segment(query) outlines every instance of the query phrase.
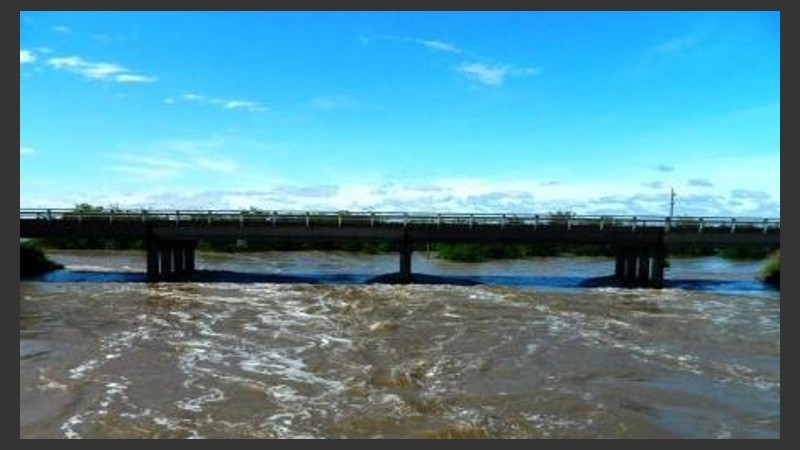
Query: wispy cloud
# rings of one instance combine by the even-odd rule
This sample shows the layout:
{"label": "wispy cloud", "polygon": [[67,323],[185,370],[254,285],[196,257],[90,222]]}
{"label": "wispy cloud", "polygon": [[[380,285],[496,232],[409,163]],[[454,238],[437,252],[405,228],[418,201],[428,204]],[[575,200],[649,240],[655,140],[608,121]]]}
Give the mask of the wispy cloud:
{"label": "wispy cloud", "polygon": [[663,181],[650,181],[652,182],[646,182],[641,184],[644,186],[653,189],[661,189],[665,186]]}
{"label": "wispy cloud", "polygon": [[328,95],[324,96],[319,96],[315,97],[310,101],[309,105],[312,109],[325,110],[337,109],[342,108],[346,108],[354,106],[355,102],[350,96],[342,95]]}
{"label": "wispy cloud", "polygon": [[37,58],[36,57],[34,53],[28,50],[22,50],[21,48],[20,53],[20,64],[24,64],[31,63],[35,62]]}
{"label": "wispy cloud", "polygon": [[96,81],[103,81],[123,83],[148,83],[157,81],[156,77],[142,75],[133,73],[128,69],[115,63],[95,62],[89,62],[78,56],[51,58],[47,60],[47,64],[57,70],[63,70],[78,74],[89,80]]}
{"label": "wispy cloud", "polygon": [[51,28],[51,30],[55,32],[64,34],[69,33],[72,31],[69,27],[62,25],[56,25]]}
{"label": "wispy cloud", "polygon": [[487,57],[476,52],[470,51],[460,47],[453,43],[437,39],[428,39],[409,37],[385,36],[377,36],[361,39],[362,43],[367,44],[374,40],[394,41],[417,44],[431,51],[453,54],[468,58],[472,61],[464,61],[453,69],[468,79],[489,86],[501,86],[508,77],[520,77],[537,75],[541,73],[541,69],[536,67],[524,67],[517,65],[492,62],[492,58]]}
{"label": "wispy cloud", "polygon": [[692,48],[699,42],[698,36],[692,35],[688,35],[671,39],[656,45],[652,49],[653,52],[657,54],[676,54]]}
{"label": "wispy cloud", "polygon": [[120,74],[115,77],[115,81],[122,83],[149,83],[157,81],[156,77],[140,75],[132,74]]}
{"label": "wispy cloud", "polygon": [[35,152],[33,148],[24,146],[21,146],[20,149],[20,156],[24,156],[33,155]]}
{"label": "wispy cloud", "polygon": [[416,40],[427,48],[431,50],[453,53],[460,54],[465,52],[460,49],[453,44],[447,42],[436,40]]}
{"label": "wispy cloud", "polygon": [[179,100],[185,102],[217,106],[225,110],[239,110],[258,113],[267,111],[269,108],[263,104],[255,101],[236,99],[226,99],[210,97],[203,95],[192,93],[185,93],[177,99],[170,97],[164,99],[164,103],[169,104],[174,104]]}
{"label": "wispy cloud", "polygon": [[527,68],[520,68],[507,65],[492,65],[476,62],[460,64],[455,70],[461,73],[470,80],[477,81],[485,85],[494,86],[502,85],[506,77],[511,76],[530,76],[540,74],[540,69],[531,67]]}
{"label": "wispy cloud", "polygon": [[662,172],[671,172],[675,170],[674,166],[663,164],[661,164],[657,166],[656,165],[655,170]]}
{"label": "wispy cloud", "polygon": [[114,162],[105,167],[110,171],[132,175],[136,177],[151,179],[164,179],[182,177],[200,172],[229,175],[236,173],[240,168],[239,164],[233,159],[219,157],[214,154],[222,149],[222,142],[215,140],[167,140],[145,145],[139,152],[121,152],[108,157]]}
{"label": "wispy cloud", "polygon": [[698,187],[713,187],[713,182],[712,184],[709,180],[703,179],[690,179],[688,182],[689,186]]}

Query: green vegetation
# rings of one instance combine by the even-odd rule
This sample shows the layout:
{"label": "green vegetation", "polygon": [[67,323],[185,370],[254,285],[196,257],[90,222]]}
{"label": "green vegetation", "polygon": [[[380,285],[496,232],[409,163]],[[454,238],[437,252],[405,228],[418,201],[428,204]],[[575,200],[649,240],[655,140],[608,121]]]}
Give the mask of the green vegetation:
{"label": "green vegetation", "polygon": [[766,283],[780,286],[780,251],[778,250],[772,254],[762,269],[760,274],[760,278]]}
{"label": "green vegetation", "polygon": [[545,243],[537,244],[496,244],[450,243],[448,244],[435,244],[432,249],[436,251],[438,259],[465,262],[478,262],[493,259],[510,259],[543,256],[573,255],[578,256],[614,256],[614,248],[609,245],[581,245]]}
{"label": "green vegetation", "polygon": [[20,242],[20,277],[27,277],[39,275],[57,269],[63,268],[63,266],[47,259],[42,250],[32,242]]}

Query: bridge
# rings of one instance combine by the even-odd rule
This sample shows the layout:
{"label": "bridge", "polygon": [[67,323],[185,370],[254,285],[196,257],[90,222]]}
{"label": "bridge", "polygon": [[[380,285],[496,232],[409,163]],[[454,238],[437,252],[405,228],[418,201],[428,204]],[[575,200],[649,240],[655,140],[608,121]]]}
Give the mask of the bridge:
{"label": "bridge", "polygon": [[178,279],[195,271],[195,248],[199,239],[225,240],[246,239],[321,241],[360,240],[390,241],[396,244],[400,254],[399,281],[407,284],[412,281],[411,258],[414,242],[434,243],[447,242],[607,244],[616,248],[614,274],[624,285],[658,287],[663,285],[665,260],[668,246],[682,244],[713,245],[780,245],[780,219],[764,218],[517,214],[446,214],[397,212],[303,211],[159,210],[82,212],[70,209],[20,209],[20,238],[62,237],[68,238],[91,237],[125,239],[143,239],[147,250],[147,277],[152,280]]}

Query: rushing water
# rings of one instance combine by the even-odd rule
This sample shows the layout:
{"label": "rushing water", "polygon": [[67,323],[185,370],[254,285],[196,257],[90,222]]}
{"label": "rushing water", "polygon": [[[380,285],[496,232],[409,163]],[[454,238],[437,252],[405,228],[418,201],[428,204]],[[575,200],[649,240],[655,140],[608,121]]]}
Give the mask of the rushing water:
{"label": "rushing water", "polygon": [[780,294],[752,279],[761,263],[735,263],[713,258],[673,260],[667,290],[580,288],[580,281],[612,272],[613,261],[600,258],[551,258],[469,264],[449,263],[414,254],[413,270],[447,277],[454,282],[482,282],[480,286],[363,284],[369,277],[397,270],[397,255],[366,256],[311,252],[197,256],[203,283],[143,283],[144,255],[133,252],[54,252],[50,256],[68,268],[20,284],[20,438],[363,438],[538,438],[585,437],[780,438]]}

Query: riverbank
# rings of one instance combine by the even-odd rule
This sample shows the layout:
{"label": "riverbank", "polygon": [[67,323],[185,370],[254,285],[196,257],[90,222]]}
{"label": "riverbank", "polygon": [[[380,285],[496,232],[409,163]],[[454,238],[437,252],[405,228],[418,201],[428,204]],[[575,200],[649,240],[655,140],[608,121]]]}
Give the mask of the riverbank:
{"label": "riverbank", "polygon": [[55,270],[63,268],[63,265],[53,262],[46,257],[42,249],[38,247],[35,243],[29,242],[20,242],[20,277],[30,277],[40,275]]}
{"label": "riverbank", "polygon": [[760,277],[764,283],[776,286],[780,286],[780,252],[776,251],[770,258],[766,263],[761,272]]}

